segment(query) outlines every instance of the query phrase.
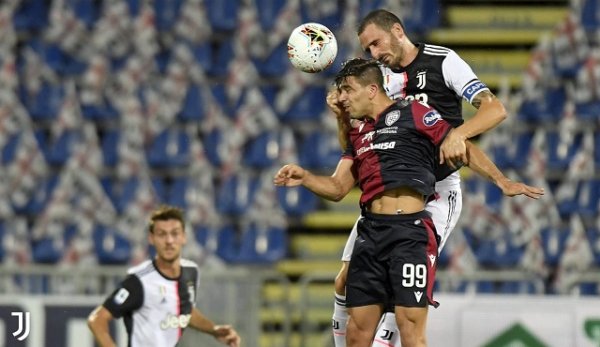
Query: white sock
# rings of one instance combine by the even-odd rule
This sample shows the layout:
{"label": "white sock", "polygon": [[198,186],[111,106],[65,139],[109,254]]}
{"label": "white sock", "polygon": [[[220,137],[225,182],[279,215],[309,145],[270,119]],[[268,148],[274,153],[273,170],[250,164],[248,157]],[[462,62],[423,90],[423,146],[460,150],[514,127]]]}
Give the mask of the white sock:
{"label": "white sock", "polygon": [[401,347],[400,335],[397,326],[394,312],[385,312],[380,323],[372,345],[374,347]]}
{"label": "white sock", "polygon": [[336,293],[335,296],[334,311],[332,319],[332,327],[334,342],[335,347],[346,347],[346,328],[348,317],[346,305],[346,296],[343,296]]}

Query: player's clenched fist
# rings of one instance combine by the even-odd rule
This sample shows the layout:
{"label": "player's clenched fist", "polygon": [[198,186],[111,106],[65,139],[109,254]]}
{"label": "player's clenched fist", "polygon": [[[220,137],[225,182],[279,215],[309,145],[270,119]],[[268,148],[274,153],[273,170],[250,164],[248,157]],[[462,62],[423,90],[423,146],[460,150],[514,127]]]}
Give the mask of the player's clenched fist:
{"label": "player's clenched fist", "polygon": [[282,167],[277,173],[274,178],[274,184],[278,186],[288,186],[288,187],[301,185],[306,174],[306,170],[299,166],[295,164],[289,164]]}

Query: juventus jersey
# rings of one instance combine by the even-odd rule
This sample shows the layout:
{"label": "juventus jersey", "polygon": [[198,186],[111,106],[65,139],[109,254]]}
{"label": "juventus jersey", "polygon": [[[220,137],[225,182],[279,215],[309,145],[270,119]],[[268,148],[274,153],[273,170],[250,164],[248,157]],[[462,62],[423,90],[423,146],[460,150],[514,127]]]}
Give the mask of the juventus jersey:
{"label": "juventus jersey", "polygon": [[361,205],[367,204],[377,195],[385,191],[401,187],[409,187],[428,197],[434,193],[434,187],[436,180],[434,174],[434,154],[436,146],[440,144],[451,127],[440,115],[437,111],[419,102],[412,102],[405,100],[400,100],[389,107],[380,114],[376,120],[369,118],[355,123],[349,133],[350,139],[350,145],[344,156],[353,160],[358,174],[358,179],[362,194],[360,200]]}
{"label": "juventus jersey", "polygon": [[[436,109],[446,121],[454,127],[462,125],[464,121],[462,115],[462,97],[470,103],[477,94],[489,88],[479,80],[469,65],[452,50],[444,47],[420,43],[416,44],[419,50],[417,56],[408,66],[397,69],[381,66],[384,78],[384,86],[388,95],[393,99],[404,99],[421,101]],[[436,175],[437,180],[442,180],[454,171],[449,166],[437,166]],[[439,154],[436,150],[436,159]]]}
{"label": "juventus jersey", "polygon": [[115,318],[123,317],[128,334],[130,347],[175,346],[182,335],[183,330],[189,324],[199,282],[198,269],[197,265],[192,261],[181,259],[181,273],[179,278],[170,278],[160,273],[153,260],[148,260],[128,270],[128,275],[121,284],[106,300],[103,305]]}

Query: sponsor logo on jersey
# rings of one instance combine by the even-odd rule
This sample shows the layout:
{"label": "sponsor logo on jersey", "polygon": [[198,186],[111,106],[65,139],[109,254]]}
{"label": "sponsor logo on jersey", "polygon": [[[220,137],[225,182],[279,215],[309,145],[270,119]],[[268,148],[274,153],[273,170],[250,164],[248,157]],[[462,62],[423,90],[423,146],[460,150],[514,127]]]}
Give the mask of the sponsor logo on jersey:
{"label": "sponsor logo on jersey", "polygon": [[365,141],[372,142],[373,138],[374,134],[375,136],[375,131],[371,131],[367,133],[366,133],[363,137],[361,142],[364,143]]}
{"label": "sponsor logo on jersey", "polygon": [[386,142],[375,144],[371,144],[367,146],[361,148],[357,150],[357,156],[359,156],[364,153],[370,151],[374,149],[386,150],[395,148],[395,141],[388,141],[390,142]]}
{"label": "sponsor logo on jersey", "polygon": [[130,293],[127,289],[121,287],[115,295],[113,300],[115,304],[120,305],[124,303],[128,297],[129,297]]}
{"label": "sponsor logo on jersey", "polygon": [[436,124],[438,120],[442,119],[441,118],[441,115],[436,111],[430,111],[424,115],[423,120],[423,124],[428,127],[430,127]]}
{"label": "sponsor logo on jersey", "polygon": [[416,76],[417,80],[418,80],[417,87],[417,88],[422,89],[424,89],[426,85],[426,71],[419,71]]}
{"label": "sponsor logo on jersey", "polygon": [[385,120],[385,124],[388,126],[390,126],[396,122],[400,117],[400,111],[398,110],[394,110],[386,115]]}
{"label": "sponsor logo on jersey", "polygon": [[189,324],[191,318],[191,314],[183,314],[178,316],[170,313],[165,317],[165,319],[161,321],[160,326],[161,329],[165,330],[169,329],[184,328]]}
{"label": "sponsor logo on jersey", "polygon": [[430,254],[429,257],[430,263],[431,261],[431,266],[434,266],[436,260],[436,256],[432,254]]}
{"label": "sponsor logo on jersey", "polygon": [[394,134],[398,133],[398,127],[396,126],[392,127],[391,127],[380,129],[379,129],[375,132],[379,135],[380,134]]}

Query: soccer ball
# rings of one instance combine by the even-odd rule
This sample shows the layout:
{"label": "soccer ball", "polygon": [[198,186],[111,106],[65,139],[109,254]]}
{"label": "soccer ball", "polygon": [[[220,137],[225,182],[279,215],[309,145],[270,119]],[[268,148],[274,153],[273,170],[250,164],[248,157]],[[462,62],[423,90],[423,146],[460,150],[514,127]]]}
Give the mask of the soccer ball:
{"label": "soccer ball", "polygon": [[332,64],[337,54],[337,41],[332,31],[322,24],[316,23],[304,23],[293,30],[288,40],[288,57],[292,65],[296,68],[302,71],[312,73],[320,72]]}

